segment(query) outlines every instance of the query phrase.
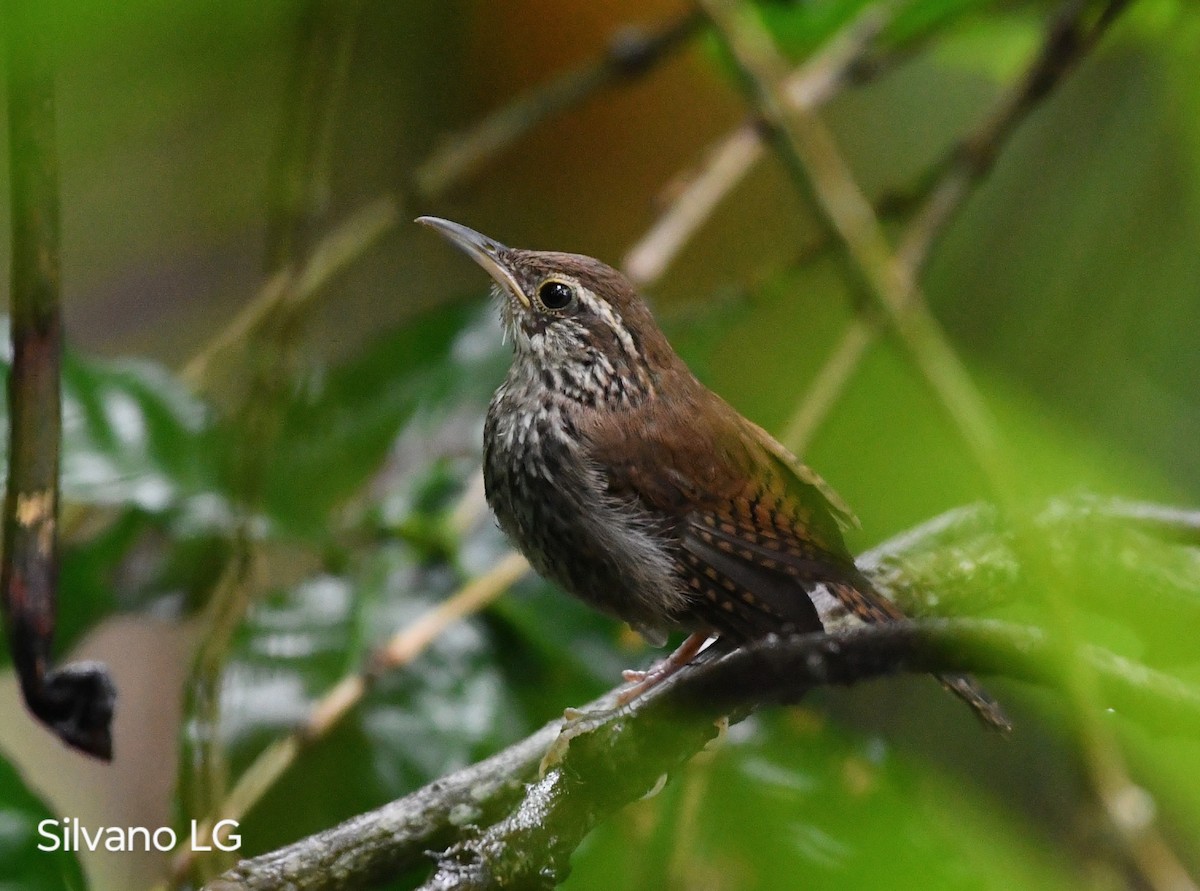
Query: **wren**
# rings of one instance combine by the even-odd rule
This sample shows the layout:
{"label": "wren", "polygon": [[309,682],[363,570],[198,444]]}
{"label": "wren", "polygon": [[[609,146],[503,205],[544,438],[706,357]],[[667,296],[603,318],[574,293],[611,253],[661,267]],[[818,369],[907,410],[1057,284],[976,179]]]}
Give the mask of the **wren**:
{"label": "wren", "polygon": [[[726,649],[776,633],[836,631],[859,624],[899,620],[905,617],[857,568],[841,532],[855,521],[848,508],[824,481],[773,438],[700,383],[671,347],[641,297],[620,273],[597,260],[575,254],[512,249],[458,223],[427,216],[416,220],[434,229],[480,264],[493,277],[504,328],[514,347],[514,363],[491,401],[484,428],[484,474],[487,500],[501,527],[540,575],[598,609],[625,621],[652,643],[661,647],[672,630],[689,633],[677,651],[649,672],[625,675],[637,682],[625,699],[645,691],[694,659],[710,638]],[[987,725],[1006,731],[1011,725],[997,703],[968,675],[939,675],[941,683],[966,702]]]}

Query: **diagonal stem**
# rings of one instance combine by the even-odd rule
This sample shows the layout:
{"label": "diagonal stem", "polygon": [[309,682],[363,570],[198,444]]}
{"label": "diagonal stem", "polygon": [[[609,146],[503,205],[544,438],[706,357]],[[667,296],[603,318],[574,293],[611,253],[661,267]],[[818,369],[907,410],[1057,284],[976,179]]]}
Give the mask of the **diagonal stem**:
{"label": "diagonal stem", "polygon": [[[748,121],[711,148],[704,166],[685,186],[651,227],[627,253],[621,265],[627,276],[641,289],[656,282],[721,201],[738,185],[765,154],[764,139],[755,121]],[[819,51],[788,76],[781,88],[790,106],[820,107],[851,81],[889,19],[889,9],[881,4],[868,7]]]}
{"label": "diagonal stem", "polygon": [[784,66],[765,29],[728,0],[700,0],[733,62],[746,95],[761,118],[768,139],[800,192],[810,201],[824,234],[840,248],[857,289],[885,316],[913,362],[943,404],[993,488],[1002,497],[1014,491],[1014,476],[1002,455],[993,419],[962,363],[929,310],[912,275],[895,260],[873,208],[860,189],[826,126],[810,108],[795,108],[789,114],[779,86]]}
{"label": "diagonal stem", "polygon": [[[888,320],[910,357],[946,408],[1008,513],[1018,495],[1017,478],[1002,451],[990,414],[961,362],[928,309],[911,269],[895,259],[872,207],[859,188],[824,123],[812,111],[801,109],[786,118],[777,85],[782,65],[772,41],[761,24],[740,13],[739,5],[728,0],[700,0],[733,60],[747,96],[762,116],[768,135],[798,188],[809,198],[827,235],[841,247],[856,284]],[[1096,668],[1084,659],[1070,609],[1056,590],[1061,577],[1052,559],[1042,554],[1028,529],[1018,528],[1018,538],[1037,575],[1048,582],[1045,600],[1050,620],[1069,655],[1064,661],[1064,680],[1094,789],[1131,858],[1149,884],[1158,889],[1189,889],[1197,887],[1153,825],[1152,807],[1130,807],[1128,802],[1149,800],[1127,775],[1119,745],[1098,717],[1099,688]],[[1104,25],[1116,15],[1107,11],[1100,18]]]}
{"label": "diagonal stem", "polygon": [[[896,259],[911,280],[919,280],[933,247],[950,222],[988,172],[1013,133],[1095,47],[1128,0],[1111,0],[1093,22],[1089,22],[1088,3],[1071,0],[1055,16],[1029,66],[1011,89],[1003,95],[987,118],[961,142],[925,181],[921,206],[912,214],[896,248]],[[877,340],[882,326],[879,317],[859,314],[851,323],[817,375],[808,393],[784,428],[782,441],[797,454],[803,454],[870,346]]]}

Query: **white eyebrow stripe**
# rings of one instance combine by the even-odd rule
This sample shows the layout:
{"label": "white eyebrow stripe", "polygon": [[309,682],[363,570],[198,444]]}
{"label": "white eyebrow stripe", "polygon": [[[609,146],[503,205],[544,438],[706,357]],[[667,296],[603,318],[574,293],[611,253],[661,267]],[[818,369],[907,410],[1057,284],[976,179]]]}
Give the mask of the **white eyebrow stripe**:
{"label": "white eyebrow stripe", "polygon": [[614,333],[623,350],[629,359],[631,365],[637,372],[643,384],[647,384],[643,370],[642,356],[628,330],[607,301],[601,299],[574,279],[569,280],[576,287],[580,302],[588,309],[604,320]]}

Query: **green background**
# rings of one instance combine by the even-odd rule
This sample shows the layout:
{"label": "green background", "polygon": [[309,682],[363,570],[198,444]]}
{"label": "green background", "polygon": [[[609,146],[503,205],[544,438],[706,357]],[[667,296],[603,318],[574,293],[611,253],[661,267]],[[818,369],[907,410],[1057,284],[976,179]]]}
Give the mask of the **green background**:
{"label": "green background", "polygon": [[[29,850],[38,819],[71,815],[90,825],[170,825],[187,818],[194,741],[207,730],[189,692],[190,652],[209,631],[204,607],[225,565],[250,474],[257,599],[234,638],[220,688],[219,736],[233,777],[388,636],[493,563],[504,544],[486,515],[460,533],[448,519],[478,464],[482,413],[508,362],[480,270],[408,219],[427,212],[461,221],[514,246],[581,251],[618,265],[713,142],[744,121],[747,109],[712,39],[698,38],[652,72],[544,121],[443,195],[419,196],[413,174],[451,138],[518,94],[595,57],[621,25],[662,21],[683,11],[675,2],[361,2],[344,62],[321,70],[338,87],[306,211],[308,244],[372,200],[391,195],[400,221],[323,289],[290,337],[286,375],[263,397],[270,435],[247,442],[242,403],[268,347],[221,352],[204,387],[178,373],[252,301],[263,283],[271,171],[296,88],[288,73],[304,2],[59,2],[56,42],[65,309],[69,343],[63,488],[75,517],[67,525],[59,648],[109,660],[120,688],[116,762],[107,768],[60,749],[24,715],[10,679],[0,700],[0,888],[82,888],[79,863]],[[1188,2],[1137,0],[1058,90],[1025,120],[935,246],[923,283],[931,306],[992,411],[1024,502],[1087,490],[1188,506],[1200,500],[1200,348],[1200,11]],[[1068,701],[1061,693],[1001,679],[988,682],[1018,723],[1011,740],[987,735],[929,680],[916,678],[874,682],[752,717],[665,787],[599,828],[577,853],[567,888],[1119,888],[1137,881],[1095,799]],[[258,854],[398,796],[521,737],[655,656],[618,627],[536,581],[526,579],[494,606],[445,632],[414,664],[385,678],[330,736],[305,753],[242,822],[243,855]],[[827,250],[796,264],[817,230],[780,166],[769,159],[720,205],[648,294],[673,343],[707,384],[768,431],[782,432],[856,309],[838,260]],[[888,65],[871,83],[846,89],[822,112],[871,198],[906,195],[1005,95],[1040,42],[1055,5],[924,0],[909,4],[881,40]],[[955,427],[899,345],[886,337],[870,350],[804,455],[862,517],[856,552],[953,506],[995,496]],[[1154,603],[1158,587],[1082,553],[1058,593],[1080,637],[1195,683],[1195,628]],[[1137,781],[1154,797],[1159,828],[1186,865],[1200,867],[1198,740],[1149,730],[1133,715],[1103,714]],[[862,3],[764,3],[764,21],[797,61],[825,43]],[[85,855],[91,888],[147,888],[163,877],[164,856]],[[988,614],[1045,624],[1043,592],[1035,584]],[[1193,549],[1172,550],[1169,582],[1194,591],[1200,568]]]}

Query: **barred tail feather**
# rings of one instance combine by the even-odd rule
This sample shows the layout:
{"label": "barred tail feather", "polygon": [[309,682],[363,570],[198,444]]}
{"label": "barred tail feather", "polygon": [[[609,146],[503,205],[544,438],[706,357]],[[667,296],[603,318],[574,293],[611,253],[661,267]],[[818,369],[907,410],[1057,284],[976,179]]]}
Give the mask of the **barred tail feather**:
{"label": "barred tail feather", "polygon": [[[893,621],[905,618],[903,612],[875,589],[866,578],[862,577],[858,586],[835,583],[827,585],[835,595],[840,614],[822,613],[823,600],[817,598],[815,602],[828,631],[833,618],[837,623],[844,626],[846,617],[868,623]],[[935,676],[944,687],[967,704],[987,728],[1006,733],[1012,730],[1011,722],[997,701],[990,696],[973,676],[964,674],[940,674]]]}
{"label": "barred tail feather", "polygon": [[1006,734],[1012,730],[1012,724],[1002,708],[971,675],[959,675],[941,674],[935,676],[943,687],[966,703],[988,728]]}

